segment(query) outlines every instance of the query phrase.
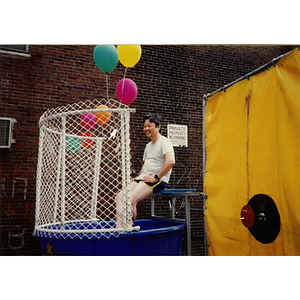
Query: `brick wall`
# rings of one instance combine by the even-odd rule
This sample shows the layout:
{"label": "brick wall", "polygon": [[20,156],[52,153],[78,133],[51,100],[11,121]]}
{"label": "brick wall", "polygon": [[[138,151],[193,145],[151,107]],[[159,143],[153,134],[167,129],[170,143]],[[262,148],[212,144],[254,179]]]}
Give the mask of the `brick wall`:
{"label": "brick wall", "polygon": [[[14,136],[16,143],[9,149],[0,149],[0,242],[0,255],[40,255],[38,239],[32,236],[35,211],[35,181],[38,151],[38,121],[43,112],[50,108],[90,99],[106,97],[106,77],[96,66],[93,60],[93,46],[89,45],[47,45],[41,46],[35,45],[30,47],[31,57],[25,57],[0,53],[1,86],[0,95],[0,116],[15,118],[17,122],[14,127]],[[136,109],[136,113],[131,115],[132,164],[133,176],[139,172],[144,148],[147,141],[142,130],[142,118],[144,114],[154,112],[161,114],[163,121],[162,135],[167,135],[167,123],[188,125],[188,148],[175,148],[176,162],[169,187],[183,188],[188,187],[201,191],[203,182],[202,171],[202,100],[203,94],[211,92],[257,68],[276,57],[289,51],[296,46],[254,46],[174,45],[142,45],[142,58],[135,67],[128,70],[126,77],[134,80],[138,87],[138,97],[131,107]],[[119,63],[115,70],[109,75],[109,96],[115,98],[115,86],[124,74],[124,67]],[[149,201],[146,200],[138,206],[138,218],[146,218],[150,215]],[[203,236],[202,224],[194,236]],[[194,207],[201,207],[202,203],[200,198]]]}

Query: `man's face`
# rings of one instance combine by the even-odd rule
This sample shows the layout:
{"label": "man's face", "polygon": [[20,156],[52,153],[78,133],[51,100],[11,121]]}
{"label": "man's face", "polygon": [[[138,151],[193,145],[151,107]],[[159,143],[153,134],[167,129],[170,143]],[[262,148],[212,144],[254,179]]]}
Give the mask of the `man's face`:
{"label": "man's face", "polygon": [[156,128],[156,124],[152,122],[149,121],[149,119],[146,119],[144,123],[144,132],[147,137],[150,138],[158,134],[159,132],[160,125],[159,124]]}

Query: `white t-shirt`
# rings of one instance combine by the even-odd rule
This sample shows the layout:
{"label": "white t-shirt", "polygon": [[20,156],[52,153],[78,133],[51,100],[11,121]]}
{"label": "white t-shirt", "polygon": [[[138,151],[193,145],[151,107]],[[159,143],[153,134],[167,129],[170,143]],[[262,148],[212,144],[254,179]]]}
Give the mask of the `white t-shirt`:
{"label": "white t-shirt", "polygon": [[[168,138],[162,136],[155,142],[154,146],[151,141],[146,145],[143,158],[144,162],[143,173],[139,175],[136,179],[141,179],[145,176],[151,174],[149,173],[156,174],[161,170],[161,169],[165,161],[165,159],[164,155],[169,152],[174,152],[173,146],[171,142]],[[168,173],[161,178],[161,181],[168,183],[171,174],[172,168]]]}

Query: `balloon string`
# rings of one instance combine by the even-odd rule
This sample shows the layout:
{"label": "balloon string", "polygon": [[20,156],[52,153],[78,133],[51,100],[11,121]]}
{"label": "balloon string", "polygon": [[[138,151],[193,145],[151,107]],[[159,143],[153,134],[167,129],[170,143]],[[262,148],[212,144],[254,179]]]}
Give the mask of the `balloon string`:
{"label": "balloon string", "polygon": [[126,74],[127,68],[125,68],[125,70],[122,84],[121,97],[122,99],[123,97],[123,93],[125,81]]}
{"label": "balloon string", "polygon": [[109,102],[109,98],[108,85],[108,74],[106,74],[106,80],[107,94],[107,99]]}
{"label": "balloon string", "polygon": [[127,66],[125,69],[124,75],[124,79],[125,79],[127,70]]}

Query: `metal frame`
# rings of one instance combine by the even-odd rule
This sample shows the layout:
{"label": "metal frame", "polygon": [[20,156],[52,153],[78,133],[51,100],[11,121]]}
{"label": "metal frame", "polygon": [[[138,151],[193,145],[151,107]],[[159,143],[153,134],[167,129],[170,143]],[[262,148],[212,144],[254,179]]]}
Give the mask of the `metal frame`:
{"label": "metal frame", "polygon": [[[155,219],[159,219],[170,220],[181,223],[183,223],[186,225],[187,235],[187,255],[191,257],[191,216],[190,201],[190,197],[198,197],[202,195],[194,190],[187,191],[185,190],[180,191],[180,190],[173,190],[167,191],[169,190],[163,190],[163,193],[152,194],[150,197],[151,203],[151,218]],[[160,216],[156,216],[155,213],[155,199],[169,198],[171,197],[172,199],[172,218],[164,218]],[[176,199],[177,197],[181,197],[185,199],[185,219],[177,219],[175,216],[175,205]]]}
{"label": "metal frame", "polygon": [[[34,235],[41,236],[48,236],[52,234],[56,237],[64,237],[69,234],[92,234],[99,238],[107,233],[118,233],[140,230],[139,226],[133,227],[133,223],[131,216],[128,212],[131,204],[130,199],[130,193],[124,193],[123,198],[124,203],[123,208],[124,228],[112,228],[72,229],[66,229],[70,223],[85,222],[91,223],[96,221],[96,204],[97,200],[100,169],[103,142],[107,138],[98,136],[92,137],[80,137],[82,139],[90,139],[96,142],[95,153],[95,157],[91,199],[91,205],[89,214],[90,218],[84,219],[67,220],[65,213],[66,189],[65,185],[66,175],[66,152],[65,141],[67,137],[79,137],[76,134],[69,134],[67,131],[67,117],[74,115],[79,115],[85,112],[114,112],[118,114],[121,120],[121,151],[120,155],[122,171],[122,186],[124,190],[130,180],[130,144],[129,140],[130,136],[129,132],[130,128],[130,113],[135,111],[135,109],[123,108],[93,109],[80,109],[67,111],[69,106],[46,111],[40,119],[39,125],[40,129],[39,148],[39,153],[37,171],[36,206],[35,223]],[[51,223],[44,223],[40,224],[41,201],[41,192],[42,184],[39,177],[42,172],[43,149],[45,141],[45,133],[55,134],[59,138],[58,143],[58,165],[56,171],[56,177],[54,183],[54,211],[51,217]],[[46,122],[55,119],[60,120],[58,129],[49,128]],[[61,185],[61,203],[58,205],[59,187]],[[57,220],[58,210],[59,205],[61,213],[61,220]],[[91,100],[89,104],[93,104]]]}

